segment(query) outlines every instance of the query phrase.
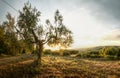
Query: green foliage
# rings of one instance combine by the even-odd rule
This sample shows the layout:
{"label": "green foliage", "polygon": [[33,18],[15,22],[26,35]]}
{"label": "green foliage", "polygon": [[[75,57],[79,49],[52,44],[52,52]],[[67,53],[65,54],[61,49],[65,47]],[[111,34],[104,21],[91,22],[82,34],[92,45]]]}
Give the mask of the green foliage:
{"label": "green foliage", "polygon": [[3,29],[0,25],[0,56],[1,54],[6,52],[6,48],[7,46],[5,42],[5,38]]}
{"label": "green foliage", "polygon": [[16,28],[20,28],[16,30],[19,32],[19,33],[21,37],[24,37],[22,38],[26,40],[27,43],[28,41],[29,45],[31,41],[32,43],[34,39],[34,36],[38,35],[38,33],[36,33],[41,31],[37,31],[41,28],[37,27],[38,20],[39,22],[39,17],[41,13],[39,11],[38,12],[36,8],[32,8],[30,3],[28,1],[24,6],[22,10],[23,11],[19,11],[19,15],[17,25],[18,23],[18,27]]}
{"label": "green foliage", "polygon": [[53,51],[50,53],[54,56],[60,55],[60,52],[58,51]]}
{"label": "green foliage", "polygon": [[19,53],[19,49],[18,51],[19,45],[17,40],[17,36],[14,30],[14,23],[15,25],[14,19],[9,12],[6,16],[7,17],[7,21],[3,22],[3,24],[1,26],[1,31],[2,29],[0,36],[1,37],[0,40],[1,38],[0,42],[1,46],[0,44],[0,49],[1,53],[7,54],[10,55],[17,55],[15,54]]}
{"label": "green foliage", "polygon": [[3,22],[1,26],[0,27],[0,54],[15,55],[23,53],[23,50],[26,50],[27,52],[33,48],[29,46],[31,46],[31,45],[27,43],[25,43],[25,41],[17,39],[19,38],[19,37],[16,31],[15,30],[15,21],[14,16],[13,18],[9,12],[6,16],[7,20],[8,21]]}
{"label": "green foliage", "polygon": [[107,46],[103,47],[98,47],[89,49],[85,51],[81,52],[77,54],[77,57],[88,58],[104,58],[115,59],[119,59],[120,57],[120,47],[118,46]]}
{"label": "green foliage", "polygon": [[52,51],[50,49],[46,49],[43,53],[47,55],[51,54]]}
{"label": "green foliage", "polygon": [[47,21],[47,25],[50,26],[51,26],[52,31],[51,32],[51,36],[50,34],[51,38],[47,44],[50,46],[54,46],[53,47],[57,45],[59,45],[59,47],[69,47],[73,42],[72,31],[69,30],[63,23],[63,17],[60,13],[58,9],[55,13],[54,19],[55,23],[56,24],[51,24],[49,20]]}
{"label": "green foliage", "polygon": [[49,50],[51,49],[46,49],[46,51],[45,49],[43,53],[46,55],[51,55],[56,56],[57,55],[61,55],[61,51],[56,51],[58,50],[54,51]]}
{"label": "green foliage", "polygon": [[115,58],[120,58],[120,54],[119,56],[120,52],[120,48],[117,46],[115,47],[106,47],[100,50],[99,52],[102,57]]}
{"label": "green foliage", "polygon": [[46,43],[47,44],[50,46],[57,46],[55,45],[62,47],[66,47],[70,46],[71,43],[72,45],[73,40],[72,36],[72,32],[62,23],[63,19],[62,15],[60,14],[58,10],[55,13],[54,24],[53,24],[48,20],[46,20],[46,24],[44,26],[40,24],[39,18],[41,14],[42,13],[35,8],[32,8],[30,3],[28,2],[26,3],[25,4],[22,10],[23,11],[19,11],[19,15],[16,28],[17,32],[19,33],[20,39],[24,39],[25,41],[26,42],[30,44],[30,45],[34,43],[38,48],[38,54],[37,52],[38,57],[37,61],[41,61],[41,56],[43,51],[43,47]]}
{"label": "green foliage", "polygon": [[49,55],[54,55],[67,56],[74,55],[78,53],[80,52],[76,50],[57,50],[59,51],[55,50],[57,51],[52,51],[49,49],[48,49],[44,51],[44,54]]}
{"label": "green foliage", "polygon": [[67,56],[74,55],[79,53],[79,51],[75,50],[63,50],[62,53],[63,56]]}
{"label": "green foliage", "polygon": [[[19,15],[17,19],[17,22],[15,22],[15,18],[9,13],[6,15],[7,21],[3,22],[1,26],[0,24],[0,54],[5,54],[12,55],[23,54],[29,52],[33,52],[35,50],[34,45],[36,45],[38,51],[36,51],[38,56],[38,57],[37,61],[41,61],[41,57],[45,43],[46,44],[50,46],[56,46],[56,45],[60,47],[69,47],[73,42],[72,31],[69,30],[63,23],[63,17],[58,10],[55,13],[54,19],[54,23],[53,24],[48,20],[46,20],[46,24],[42,25],[40,23],[40,18],[41,12],[36,9],[37,8],[32,8],[31,4],[28,1],[20,11],[19,10]],[[61,53],[57,52],[52,52],[52,55],[58,55]],[[49,52],[44,52],[47,53]]]}

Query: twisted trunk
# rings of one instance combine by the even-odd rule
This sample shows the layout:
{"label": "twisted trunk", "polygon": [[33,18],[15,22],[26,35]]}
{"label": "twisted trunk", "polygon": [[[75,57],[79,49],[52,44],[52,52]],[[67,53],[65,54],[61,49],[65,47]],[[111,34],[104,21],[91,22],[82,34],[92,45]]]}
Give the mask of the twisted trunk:
{"label": "twisted trunk", "polygon": [[43,46],[42,42],[39,41],[38,44],[38,50],[37,57],[38,55],[37,61],[37,65],[40,66],[41,64],[41,59],[43,50]]}
{"label": "twisted trunk", "polygon": [[43,50],[43,44],[41,40],[39,40],[34,31],[34,30],[31,29],[33,36],[35,40],[36,45],[38,46],[38,50],[37,55],[38,57],[36,62],[38,67],[39,66],[41,65],[41,58]]}

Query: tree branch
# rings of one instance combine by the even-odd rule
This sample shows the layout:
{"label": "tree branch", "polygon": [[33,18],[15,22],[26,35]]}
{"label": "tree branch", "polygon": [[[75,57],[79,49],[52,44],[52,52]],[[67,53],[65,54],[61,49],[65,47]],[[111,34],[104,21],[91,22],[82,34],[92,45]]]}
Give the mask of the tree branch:
{"label": "tree branch", "polygon": [[50,41],[51,37],[52,38],[51,36],[49,39],[48,37],[48,41],[47,39],[43,44],[45,44]]}
{"label": "tree branch", "polygon": [[[22,39],[26,37],[25,36],[24,34],[19,31],[21,30],[18,30],[15,26],[15,28],[17,32],[18,33],[19,33],[22,38]],[[34,41],[29,41],[32,43],[37,43]]]}
{"label": "tree branch", "polygon": [[31,30],[35,40],[35,42],[38,42],[38,38],[32,28]]}
{"label": "tree branch", "polygon": [[18,33],[19,33],[23,40],[23,35],[24,37],[23,33],[22,33],[14,26],[17,32]]}

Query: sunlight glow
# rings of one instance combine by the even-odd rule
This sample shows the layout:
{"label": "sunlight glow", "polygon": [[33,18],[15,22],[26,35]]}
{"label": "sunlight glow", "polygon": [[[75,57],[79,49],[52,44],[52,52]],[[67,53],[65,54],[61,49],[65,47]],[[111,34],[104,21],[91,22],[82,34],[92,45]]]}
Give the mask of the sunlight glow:
{"label": "sunlight glow", "polygon": [[[99,7],[101,6],[97,4],[94,5],[92,2],[93,8],[91,8],[91,9],[87,6],[91,6],[91,2],[89,4],[89,0],[84,2],[84,0],[77,0],[82,2],[78,3],[76,0],[72,0],[66,3],[67,0],[63,0],[59,1],[51,0],[47,2],[45,1],[47,0],[39,0],[33,1],[35,0],[30,0],[30,4],[31,2],[33,7],[35,6],[40,12],[41,10],[40,22],[39,24],[45,25],[45,20],[48,19],[50,20],[53,25],[54,23],[54,12],[58,9],[63,17],[63,24],[67,26],[73,33],[74,42],[70,48],[79,48],[95,46],[108,45],[120,45],[120,38],[119,33],[120,30],[116,30],[116,27],[114,32],[114,29],[110,27],[114,27],[118,24],[117,23],[113,23],[113,24],[109,22],[105,21],[107,19],[103,19],[102,21],[98,18],[100,18],[102,19],[102,17],[98,17],[99,15],[99,14],[104,16],[104,12],[102,12],[104,8],[105,7]],[[17,1],[12,2],[10,1],[8,0],[8,2],[11,2],[11,5],[14,5],[15,8],[19,10],[20,9],[21,9],[25,2],[29,1],[27,0],[22,0],[21,2]],[[15,16],[18,16],[18,13],[11,9],[5,6],[6,9],[1,11],[2,13],[0,14],[7,14],[4,12],[10,12]],[[54,47],[50,47],[45,45],[45,49],[51,49],[53,51],[61,49],[58,46]],[[77,4],[81,4],[82,5],[77,5]],[[4,16],[6,15],[2,15],[0,16]],[[95,6],[97,8],[95,9],[95,7],[94,9]],[[91,0],[93,1],[95,0]],[[49,2],[49,6],[48,4]],[[112,16],[111,14],[110,16]],[[18,17],[14,17],[16,18]],[[99,10],[100,9],[102,10]]]}
{"label": "sunlight glow", "polygon": [[[111,30],[112,29],[108,28],[109,26],[110,25],[99,21],[98,19],[94,18],[86,8],[78,8],[80,9],[76,9],[72,11],[69,13],[66,12],[62,14],[65,16],[65,22],[67,26],[71,26],[69,28],[73,31],[74,35],[74,42],[73,47],[82,47],[95,46],[100,45],[102,42],[102,45],[109,44],[105,42],[107,41],[104,41],[103,36],[104,36],[110,32]],[[113,44],[112,42],[111,44]],[[109,43],[110,45],[110,42]]]}
{"label": "sunlight glow", "polygon": [[[88,47],[94,46],[105,45],[115,45],[117,41],[112,40],[114,41],[112,41],[108,40],[110,41],[104,39],[104,36],[105,38],[106,34],[109,34],[113,29],[107,27],[109,27],[112,25],[102,22],[100,22],[98,18],[97,20],[94,16],[91,15],[93,14],[90,14],[89,10],[83,7],[80,8],[78,10],[78,8],[73,10],[70,12],[69,12],[66,10],[61,11],[62,13],[63,16],[64,14],[64,23],[73,33],[74,42],[70,48]],[[57,47],[47,47],[49,46],[45,47],[48,49],[55,50],[59,50],[59,48]],[[50,17],[48,18],[52,20],[52,17],[51,16],[47,16],[43,18]],[[49,15],[48,13],[47,15]],[[113,34],[115,34],[114,32]]]}
{"label": "sunlight glow", "polygon": [[60,47],[58,46],[51,47],[46,45],[45,48],[46,49],[50,49],[52,51],[59,51],[60,49]]}

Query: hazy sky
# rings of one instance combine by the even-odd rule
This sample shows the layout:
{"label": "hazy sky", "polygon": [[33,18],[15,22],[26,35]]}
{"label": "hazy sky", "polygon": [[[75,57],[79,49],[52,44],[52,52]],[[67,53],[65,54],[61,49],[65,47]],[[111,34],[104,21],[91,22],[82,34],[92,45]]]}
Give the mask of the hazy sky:
{"label": "hazy sky", "polygon": [[[42,12],[41,17],[42,22],[46,21],[45,20],[45,19],[49,19],[53,20],[54,14],[54,12],[58,9],[59,9],[64,18],[64,23],[67,27],[73,31],[74,39],[74,44],[71,46],[75,48],[82,47],[96,46],[103,45],[120,45],[120,0],[29,0],[33,7],[35,6],[38,10]],[[18,12],[17,12],[12,8],[6,4],[1,0],[0,1],[0,25],[4,19],[5,21],[5,16],[9,11],[13,16],[17,17],[18,16]],[[17,10],[21,10],[25,2],[29,1],[27,0],[4,0],[14,7]]]}

